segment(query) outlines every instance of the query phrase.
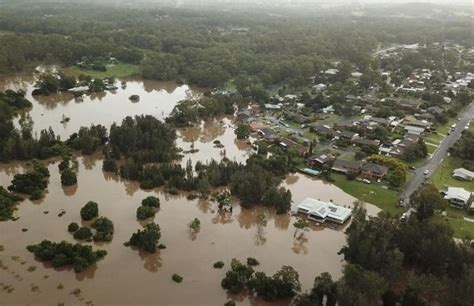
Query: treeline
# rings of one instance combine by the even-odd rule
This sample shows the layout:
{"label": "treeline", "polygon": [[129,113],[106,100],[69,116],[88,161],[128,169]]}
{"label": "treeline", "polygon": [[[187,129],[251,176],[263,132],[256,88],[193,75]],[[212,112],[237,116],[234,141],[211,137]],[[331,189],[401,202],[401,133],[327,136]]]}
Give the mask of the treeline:
{"label": "treeline", "polygon": [[[367,217],[365,210],[360,207],[354,211],[354,219],[346,233],[347,245],[342,248],[340,252],[348,262],[344,268],[343,278],[335,282],[327,272],[315,278],[313,290],[298,297],[296,305],[339,305],[343,306],[390,305],[471,305],[474,301],[474,252],[472,246],[453,241],[452,230],[447,226],[428,219],[421,220],[413,215],[407,222],[383,217]],[[327,304],[322,304],[325,298]]]}
{"label": "treeline", "polygon": [[213,160],[206,164],[198,162],[193,169],[190,160],[185,168],[178,164],[147,165],[144,161],[131,158],[127,159],[119,168],[114,159],[104,160],[104,170],[108,170],[105,166],[118,170],[119,175],[124,178],[141,182],[140,187],[146,189],[164,186],[169,193],[177,193],[181,191],[191,191],[196,192],[203,197],[207,197],[214,188],[229,186],[232,193],[241,200],[241,205],[248,208],[260,204],[274,207],[278,213],[285,213],[291,208],[291,191],[278,187],[282,179],[290,170],[286,156],[276,154],[272,157],[266,158],[256,155],[249,158],[245,165],[225,159],[219,162]]}
{"label": "treeline", "polygon": [[474,172],[474,133],[468,130],[463,132],[461,137],[449,150],[451,154],[462,159],[463,161],[463,167],[464,167]]}
{"label": "treeline", "polygon": [[[59,8],[43,4],[37,7],[11,5],[3,8],[0,17],[0,30],[5,31],[0,37],[0,72],[18,71],[33,63],[42,62],[55,62],[70,65],[86,59],[92,63],[98,58],[113,57],[127,63],[142,64],[143,77],[164,80],[183,78],[194,84],[216,86],[238,76],[246,76],[253,79],[253,83],[267,86],[285,81],[295,85],[307,82],[308,78],[323,69],[334,59],[347,60],[364,72],[370,57],[370,52],[380,44],[423,41],[429,43],[442,40],[449,34],[457,41],[469,39],[470,23],[466,21],[449,22],[443,21],[444,26],[429,20],[420,21],[403,18],[401,22],[389,22],[384,19],[341,16],[337,18],[300,16],[294,14],[279,18],[259,12],[228,12],[217,14],[213,11],[197,11],[182,9],[154,9],[144,10],[96,5],[63,5]],[[45,16],[45,12],[53,12]]]}

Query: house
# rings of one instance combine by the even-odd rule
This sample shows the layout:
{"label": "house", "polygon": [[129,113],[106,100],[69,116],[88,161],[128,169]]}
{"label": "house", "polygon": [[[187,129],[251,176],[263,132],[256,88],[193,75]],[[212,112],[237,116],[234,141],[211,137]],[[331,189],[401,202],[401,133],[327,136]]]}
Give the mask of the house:
{"label": "house", "polygon": [[432,106],[427,109],[427,112],[433,114],[435,116],[439,116],[443,114],[445,110],[442,108],[438,106]]}
{"label": "house", "polygon": [[416,114],[414,115],[416,119],[423,121],[423,120],[433,122],[435,120],[435,116],[433,114],[426,112],[427,113]]}
{"label": "house", "polygon": [[352,142],[358,146],[373,146],[378,147],[380,143],[380,140],[376,140],[364,138],[357,138]]}
{"label": "house", "polygon": [[418,127],[414,126],[405,126],[404,128],[407,133],[417,135],[421,135],[425,132],[425,128]]}
{"label": "house", "polygon": [[452,207],[461,208],[461,209],[466,207],[470,201],[472,196],[472,193],[468,191],[463,188],[453,187],[448,187],[447,192],[446,190],[444,198],[449,201],[449,202]]}
{"label": "house", "polygon": [[284,114],[286,118],[295,122],[301,124],[305,123],[309,121],[309,119],[308,117],[301,114],[289,111],[285,111]]}
{"label": "house", "polygon": [[338,134],[339,138],[343,140],[347,140],[351,142],[358,138],[359,136],[359,134],[357,133],[345,130],[346,131],[343,131]]}
{"label": "house", "polygon": [[305,147],[288,138],[287,138],[283,137],[285,138],[280,138],[279,141],[280,146],[285,149],[293,149],[299,152],[301,155],[305,154],[308,150],[309,149]]}
{"label": "house", "polygon": [[322,109],[322,112],[325,114],[333,114],[335,111],[334,107],[332,106],[334,105],[330,105]]}
{"label": "house", "polygon": [[305,198],[297,207],[297,212],[306,215],[308,219],[316,222],[323,223],[326,221],[333,222],[339,224],[343,224],[350,218],[352,214],[352,210],[349,208],[342,207],[329,202],[325,202],[318,200],[310,198]]}
{"label": "house", "polygon": [[334,159],[335,158],[331,155],[327,154],[319,154],[321,155],[316,155],[311,157],[307,159],[307,163],[309,167],[317,169],[322,169],[323,166]]}
{"label": "house", "polygon": [[248,123],[249,118],[252,118],[252,114],[250,110],[242,110],[237,113],[237,117],[238,121],[246,123],[247,121]]}
{"label": "house", "polygon": [[272,110],[281,110],[282,107],[281,104],[264,104],[265,108],[265,109]]}
{"label": "house", "polygon": [[327,85],[321,83],[313,86],[312,85],[312,89],[319,92],[319,91],[323,91],[327,89]]}
{"label": "house", "polygon": [[328,70],[324,71],[324,74],[329,75],[336,75],[338,71],[338,69],[333,69],[334,68],[330,69],[326,69]]}
{"label": "house", "polygon": [[464,168],[458,168],[453,171],[453,175],[452,176],[457,179],[462,180],[470,181],[474,180],[474,172],[468,170]]}
{"label": "house", "polygon": [[348,161],[340,159],[336,159],[333,164],[333,165],[331,169],[336,172],[347,174],[357,174],[360,172],[361,168],[361,163],[359,162]]}
{"label": "house", "polygon": [[263,129],[268,127],[263,124],[257,121],[253,121],[249,123],[250,129],[251,127],[252,131],[255,131],[253,132]]}
{"label": "house", "polygon": [[372,117],[368,119],[370,120],[368,121],[374,122],[378,124],[383,126],[387,126],[388,124],[388,120],[384,118],[376,117]]}
{"label": "house", "polygon": [[270,141],[274,141],[278,139],[279,137],[277,133],[272,129],[267,127],[263,127],[265,128],[258,129],[257,131],[265,140]]}
{"label": "house", "polygon": [[431,123],[424,120],[418,120],[410,116],[411,117],[406,117],[403,122],[405,126],[410,126],[422,128],[425,130],[430,128],[431,124]]}
{"label": "house", "polygon": [[388,168],[382,165],[371,163],[367,163],[362,166],[361,171],[361,175],[366,178],[371,179],[377,180],[381,179],[387,174],[388,170]]}
{"label": "house", "polygon": [[336,131],[328,126],[324,125],[312,125],[309,129],[319,135],[323,136],[327,136],[328,135],[332,137],[333,136],[336,134]]}

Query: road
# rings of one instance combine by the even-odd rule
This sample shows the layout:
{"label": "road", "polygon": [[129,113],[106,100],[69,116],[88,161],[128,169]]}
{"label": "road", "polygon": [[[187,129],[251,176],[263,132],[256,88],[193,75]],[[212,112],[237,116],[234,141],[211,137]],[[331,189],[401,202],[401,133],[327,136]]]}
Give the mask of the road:
{"label": "road", "polygon": [[[425,178],[431,176],[437,168],[440,165],[447,154],[449,148],[459,139],[464,128],[474,117],[474,103],[471,103],[464,113],[457,115],[461,119],[456,122],[456,126],[455,130],[445,137],[438,147],[425,164],[414,171],[414,176],[405,187],[400,196],[404,205],[409,205],[409,196],[422,185]],[[428,170],[428,174],[424,176],[424,171]]]}

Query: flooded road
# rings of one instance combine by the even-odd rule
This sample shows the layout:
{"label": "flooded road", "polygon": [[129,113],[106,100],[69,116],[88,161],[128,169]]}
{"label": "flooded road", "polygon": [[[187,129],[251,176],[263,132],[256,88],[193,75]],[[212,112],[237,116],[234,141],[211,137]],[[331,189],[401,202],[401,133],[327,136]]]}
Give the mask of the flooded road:
{"label": "flooded road", "polygon": [[[185,195],[173,196],[163,193],[161,189],[148,191],[140,190],[137,183],[123,180],[113,175],[103,173],[101,154],[79,157],[78,185],[66,188],[61,187],[57,162],[51,162],[49,168],[51,175],[48,191],[44,199],[32,202],[27,199],[18,206],[17,221],[0,222],[0,301],[6,305],[44,304],[53,306],[58,303],[108,305],[126,304],[133,305],[157,304],[162,305],[221,305],[231,298],[241,305],[266,305],[261,301],[244,296],[228,296],[220,285],[233,257],[245,262],[247,257],[254,257],[262,264],[255,269],[272,275],[283,265],[292,265],[299,273],[304,291],[310,289],[315,276],[327,271],[336,279],[340,277],[343,260],[337,253],[346,242],[343,231],[313,225],[301,240],[295,240],[293,222],[297,219],[288,214],[276,216],[273,210],[265,208],[243,209],[235,201],[232,214],[219,212],[216,203],[201,199],[187,200]],[[127,90],[116,94],[106,93],[105,97],[90,97],[79,103],[56,95],[54,103],[31,99],[34,105],[31,111],[36,130],[52,125],[55,132],[64,137],[77,130],[79,126],[94,123],[109,125],[127,115],[144,113],[155,115],[160,118],[170,112],[173,105],[189,93],[187,85],[166,87],[161,81],[152,86],[141,80],[129,80]],[[89,200],[99,203],[99,214],[109,218],[115,223],[115,232],[112,242],[91,245],[107,250],[109,255],[82,273],[76,274],[71,270],[56,270],[36,260],[26,249],[26,245],[37,243],[44,239],[75,241],[66,229],[70,222],[81,222],[79,211]],[[185,155],[181,162],[219,160],[224,157],[242,162],[251,154],[251,146],[244,141],[235,140],[232,117],[222,117],[203,122],[195,127],[179,130],[177,145],[187,151],[193,146],[198,152]],[[162,236],[161,241],[167,248],[154,254],[143,253],[123,245],[143,223],[138,221],[135,215],[142,199],[150,195],[157,195],[161,201],[161,206],[154,219],[160,225]],[[293,197],[293,210],[306,196],[333,202],[349,207],[355,199],[336,187],[300,174],[290,174],[282,184],[291,190]],[[0,164],[0,185],[7,187],[15,174],[24,171],[26,163]],[[196,237],[190,234],[188,225],[196,216],[201,222],[201,228]],[[58,125],[63,112],[72,120],[67,126]],[[171,278],[176,272],[185,278],[181,284],[174,283]],[[132,104],[127,97],[136,93],[141,96],[140,102]],[[223,269],[213,269],[212,264],[220,259],[226,263]],[[32,83],[26,78],[18,78],[15,86]],[[368,211],[375,214],[378,210],[369,204]],[[214,140],[219,140],[223,148],[215,147]],[[66,212],[61,218],[57,215],[62,211]]]}

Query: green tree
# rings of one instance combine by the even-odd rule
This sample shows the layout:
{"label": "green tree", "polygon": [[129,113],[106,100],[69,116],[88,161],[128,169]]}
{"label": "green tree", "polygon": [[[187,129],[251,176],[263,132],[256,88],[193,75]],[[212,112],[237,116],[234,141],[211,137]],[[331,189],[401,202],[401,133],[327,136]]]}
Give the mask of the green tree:
{"label": "green tree", "polygon": [[96,202],[90,201],[86,203],[84,207],[81,208],[80,213],[82,219],[86,221],[92,220],[94,218],[98,216],[98,205]]}

